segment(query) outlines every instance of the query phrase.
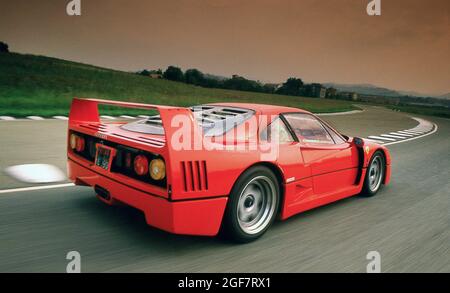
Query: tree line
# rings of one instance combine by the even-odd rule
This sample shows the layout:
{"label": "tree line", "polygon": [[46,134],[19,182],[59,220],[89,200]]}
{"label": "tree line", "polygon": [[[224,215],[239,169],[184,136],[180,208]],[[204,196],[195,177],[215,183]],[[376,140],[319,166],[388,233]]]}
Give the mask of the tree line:
{"label": "tree line", "polygon": [[9,53],[9,48],[8,44],[4,43],[5,42],[0,41],[0,53]]}
{"label": "tree line", "polygon": [[136,73],[147,77],[153,75],[157,77],[173,81],[182,82],[198,86],[209,88],[215,88],[264,93],[289,95],[294,96],[308,96],[312,97],[317,95],[314,89],[322,87],[322,85],[317,83],[306,84],[299,78],[294,77],[288,78],[283,84],[276,84],[264,83],[246,78],[238,75],[234,75],[230,78],[222,78],[214,77],[204,73],[197,69],[187,69],[184,73],[179,67],[173,66],[168,66],[168,68],[164,71],[160,69],[156,70],[143,70]]}

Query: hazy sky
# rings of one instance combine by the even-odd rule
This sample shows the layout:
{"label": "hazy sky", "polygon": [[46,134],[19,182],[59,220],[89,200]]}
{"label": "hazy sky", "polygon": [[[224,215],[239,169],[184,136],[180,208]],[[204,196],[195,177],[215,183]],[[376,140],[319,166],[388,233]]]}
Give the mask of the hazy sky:
{"label": "hazy sky", "polygon": [[197,68],[205,72],[228,76],[237,74],[267,82],[280,82],[293,75],[308,81],[348,83],[369,83],[401,90],[411,90],[431,94],[441,94],[450,92],[450,0],[382,0],[382,16],[371,17],[366,14],[366,7],[369,0],[145,0],[82,0],[82,16],[69,17],[66,13],[66,5],[70,0],[0,0],[0,40],[8,42],[12,51],[45,55],[118,69],[129,70],[164,68],[172,64],[186,68]]}

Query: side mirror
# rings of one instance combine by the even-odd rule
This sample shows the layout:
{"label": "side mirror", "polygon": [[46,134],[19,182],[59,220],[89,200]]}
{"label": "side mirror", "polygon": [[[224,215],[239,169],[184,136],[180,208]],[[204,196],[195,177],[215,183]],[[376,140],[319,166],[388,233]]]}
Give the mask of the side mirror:
{"label": "side mirror", "polygon": [[351,142],[351,143],[360,148],[362,148],[364,145],[364,140],[358,137],[354,137]]}

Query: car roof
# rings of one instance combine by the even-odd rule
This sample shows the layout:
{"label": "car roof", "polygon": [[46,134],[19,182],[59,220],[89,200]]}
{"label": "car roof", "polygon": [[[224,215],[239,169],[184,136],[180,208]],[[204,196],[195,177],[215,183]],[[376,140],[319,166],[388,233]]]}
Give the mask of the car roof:
{"label": "car roof", "polygon": [[260,114],[271,114],[288,113],[292,112],[307,113],[311,113],[307,111],[302,109],[284,106],[272,105],[265,104],[247,103],[239,103],[233,102],[235,103],[215,103],[207,104],[205,105],[214,106],[220,106],[240,108],[244,108],[253,110],[259,113]]}

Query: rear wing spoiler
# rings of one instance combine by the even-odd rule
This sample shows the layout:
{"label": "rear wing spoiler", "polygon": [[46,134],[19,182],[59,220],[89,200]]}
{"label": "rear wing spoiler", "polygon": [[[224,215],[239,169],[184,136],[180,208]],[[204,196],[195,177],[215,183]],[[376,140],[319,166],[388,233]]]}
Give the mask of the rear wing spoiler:
{"label": "rear wing spoiler", "polygon": [[[98,104],[138,109],[157,110],[161,118],[163,128],[165,137],[165,156],[166,165],[170,165],[172,186],[173,190],[181,190],[181,180],[173,180],[174,177],[180,176],[180,164],[188,158],[191,160],[198,160],[201,152],[194,152],[195,146],[202,143],[202,138],[201,131],[193,114],[189,108],[127,102],[97,99],[79,98],[74,98],[72,102],[69,117],[69,128],[73,125],[84,123],[100,123],[100,118],[98,108]],[[177,143],[180,139],[180,130],[182,127],[190,132],[183,132],[183,136],[189,137],[193,146],[191,150],[182,149]]]}
{"label": "rear wing spoiler", "polygon": [[200,135],[199,128],[192,112],[189,108],[147,104],[139,103],[124,102],[108,100],[81,98],[74,98],[70,108],[69,121],[69,125],[74,124],[90,122],[93,123],[100,123],[100,115],[98,109],[98,104],[128,108],[153,110],[157,110],[160,114],[166,138],[166,143],[170,144],[174,133],[179,127],[176,127],[177,122],[182,121],[185,123],[190,123],[190,125],[182,125],[185,126],[189,126],[192,131],[192,138],[201,138],[196,136]]}
{"label": "rear wing spoiler", "polygon": [[115,106],[127,108],[143,109],[154,110],[173,110],[188,109],[186,108],[176,107],[160,105],[137,103],[116,101],[110,100],[94,99],[86,98],[79,98],[75,97],[72,101],[69,117],[69,123],[94,122],[100,122],[100,119],[98,109],[98,104]]}
{"label": "rear wing spoiler", "polygon": [[200,134],[199,128],[192,112],[189,108],[160,105],[115,101],[109,100],[82,98],[74,98],[71,105],[69,117],[69,126],[74,124],[85,123],[100,123],[100,117],[98,109],[98,104],[128,108],[154,110],[159,111],[165,134],[166,144],[170,144],[175,131],[179,129],[179,126],[177,122],[182,121],[185,123],[190,123],[190,125],[183,125],[184,127],[189,126],[192,131],[191,135],[196,135],[191,138],[200,138],[196,137]]}

